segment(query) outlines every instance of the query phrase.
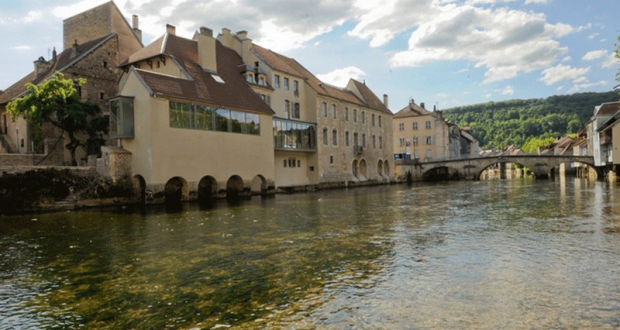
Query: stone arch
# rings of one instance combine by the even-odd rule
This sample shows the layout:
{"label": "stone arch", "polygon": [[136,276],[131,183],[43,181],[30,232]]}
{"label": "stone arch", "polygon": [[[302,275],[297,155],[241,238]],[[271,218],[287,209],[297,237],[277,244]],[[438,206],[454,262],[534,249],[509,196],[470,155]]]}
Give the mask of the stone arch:
{"label": "stone arch", "polygon": [[212,199],[217,195],[217,182],[215,178],[211,176],[207,175],[202,178],[201,179],[198,184],[198,201],[204,201]]}
{"label": "stone arch", "polygon": [[590,163],[576,160],[568,160],[564,161],[561,161],[560,164],[572,164],[577,163],[583,165],[581,168],[581,172],[579,169],[576,169],[575,173],[574,173],[576,177],[594,179],[594,180],[598,179],[600,173],[594,165]]}
{"label": "stone arch", "polygon": [[491,162],[488,162],[483,164],[481,168],[478,172],[474,179],[477,180],[481,179],[482,174],[488,169],[495,165],[499,165],[497,166],[501,168],[502,164],[510,164],[512,163],[517,164],[523,167],[523,171],[524,176],[527,168],[531,173],[537,174],[536,173],[536,169],[528,161],[519,162],[512,160],[500,160],[502,159]]}
{"label": "stone arch", "polygon": [[380,176],[378,177],[382,177],[383,173],[383,161],[381,160],[379,160],[377,166],[377,174]]}
{"label": "stone arch", "polygon": [[368,176],[368,172],[367,165],[365,159],[361,159],[359,163],[359,174],[358,179],[359,177],[360,181],[366,181]]}
{"label": "stone arch", "polygon": [[267,182],[265,178],[262,175],[258,174],[253,179],[251,183],[251,191],[253,195],[258,194],[265,194],[267,190]]}
{"label": "stone arch", "polygon": [[146,182],[144,178],[140,175],[134,175],[133,179],[132,177],[133,191],[134,197],[142,204],[146,203]]}
{"label": "stone arch", "polygon": [[189,187],[187,181],[183,178],[178,176],[172,178],[166,183],[165,188],[165,199],[166,203],[174,204],[189,200]]}
{"label": "stone arch", "polygon": [[356,159],[354,159],[352,163],[352,172],[353,178],[357,180],[359,175],[358,160]]}
{"label": "stone arch", "polygon": [[229,198],[238,198],[242,193],[244,189],[244,184],[243,180],[240,176],[236,175],[232,175],[228,180],[227,182],[226,189],[226,197]]}
{"label": "stone arch", "polygon": [[423,181],[431,181],[452,180],[457,180],[461,178],[461,173],[456,169],[451,167],[445,166],[439,166],[428,169],[422,175]]}

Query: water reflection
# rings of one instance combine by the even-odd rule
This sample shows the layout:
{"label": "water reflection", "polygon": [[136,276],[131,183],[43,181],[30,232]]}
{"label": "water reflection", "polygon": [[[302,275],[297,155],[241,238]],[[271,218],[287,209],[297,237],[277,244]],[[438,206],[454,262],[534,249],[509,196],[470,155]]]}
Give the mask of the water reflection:
{"label": "water reflection", "polygon": [[219,200],[208,205],[184,203],[176,210],[164,205],[150,206],[135,214],[123,208],[112,212],[81,212],[0,218],[0,316],[4,328],[26,328],[155,329],[210,329],[215,327],[287,329],[316,328],[331,329],[354,328],[452,328],[614,328],[620,323],[619,279],[620,225],[616,188],[586,180],[544,181],[524,178],[510,181],[449,182],[332,191],[246,200],[237,204]]}

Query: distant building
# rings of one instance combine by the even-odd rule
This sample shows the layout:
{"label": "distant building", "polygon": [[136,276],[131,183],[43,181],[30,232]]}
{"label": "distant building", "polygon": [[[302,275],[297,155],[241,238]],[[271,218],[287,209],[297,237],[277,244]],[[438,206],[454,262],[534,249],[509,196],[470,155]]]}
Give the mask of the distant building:
{"label": "distant building", "polygon": [[620,107],[620,102],[607,102],[595,107],[594,110],[593,116],[587,124],[586,126],[588,139],[588,144],[591,148],[595,166],[600,167],[605,166],[612,163],[613,152],[611,135],[605,133],[608,131],[601,132],[601,127],[617,113]]}
{"label": "distant building", "polygon": [[461,135],[458,128],[444,120],[440,111],[436,111],[432,112],[425,109],[424,102],[417,106],[412,99],[407,106],[394,114],[393,126],[394,136],[394,158],[399,159],[428,161],[455,158],[459,158],[461,150],[460,145],[460,141]]}

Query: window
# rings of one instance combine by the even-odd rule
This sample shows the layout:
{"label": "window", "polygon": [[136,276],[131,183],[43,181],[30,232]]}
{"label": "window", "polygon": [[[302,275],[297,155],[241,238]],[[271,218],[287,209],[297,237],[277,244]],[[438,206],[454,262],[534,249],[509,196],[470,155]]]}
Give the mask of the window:
{"label": "window", "polygon": [[290,110],[290,102],[287,100],[285,100],[285,118],[289,118],[291,117]]}
{"label": "window", "polygon": [[418,137],[413,137],[413,143],[414,147],[416,145],[418,145]]}
{"label": "window", "polygon": [[376,138],[374,134],[371,139],[372,139],[372,142],[373,148],[376,148]]}
{"label": "window", "polygon": [[379,148],[382,149],[382,138],[380,135],[379,140]]}
{"label": "window", "polygon": [[316,126],[312,124],[283,119],[274,116],[272,125],[273,129],[274,147],[278,149],[316,150],[316,138],[317,140]]}
{"label": "window", "polygon": [[353,121],[356,122],[357,122],[357,111],[355,108],[353,111]]}
{"label": "window", "polygon": [[345,133],[345,145],[348,146],[350,145],[349,133],[347,130]]}
{"label": "window", "polygon": [[188,128],[192,127],[190,120],[193,118],[190,114],[189,104],[185,103],[178,102],[174,102],[170,101],[169,117],[170,127],[177,128]]}
{"label": "window", "polygon": [[382,117],[380,114],[378,117],[378,126],[381,127],[382,127]]}
{"label": "window", "polygon": [[425,144],[428,145],[432,144],[432,136],[429,136],[425,137]]}
{"label": "window", "polygon": [[285,77],[283,78],[284,90],[289,90],[289,79]]}
{"label": "window", "polygon": [[366,135],[364,134],[362,134],[362,145],[365,149],[366,147]]}
{"label": "window", "polygon": [[372,126],[375,126],[375,114],[372,114],[371,117],[371,122]]}
{"label": "window", "polygon": [[349,119],[349,111],[348,107],[345,107],[344,112],[344,117],[345,121],[348,121]]}
{"label": "window", "polygon": [[295,118],[299,119],[300,117],[300,104],[296,102],[294,105],[293,114],[293,118]]}
{"label": "window", "polygon": [[333,103],[331,107],[332,111],[332,118],[335,118],[333,119],[337,118],[337,114],[336,105],[334,104]]}
{"label": "window", "polygon": [[[201,130],[212,130],[224,132],[230,132],[256,135],[260,135],[260,116],[256,114],[247,113],[239,111],[234,111],[223,108],[214,108],[200,105],[169,101],[169,119],[170,127],[177,128],[185,128]],[[111,110],[113,104],[111,101]]]}
{"label": "window", "polygon": [[327,145],[328,143],[328,130],[329,129],[325,128],[323,130],[323,141],[324,145]]}
{"label": "window", "polygon": [[365,112],[363,111],[362,110],[361,115],[362,124],[365,124],[366,120]]}
{"label": "window", "polygon": [[359,145],[358,140],[358,133],[354,133],[354,146],[358,146]]}
{"label": "window", "polygon": [[265,77],[263,76],[259,76],[258,80],[258,84],[262,86],[265,86],[266,85],[265,81]]}
{"label": "window", "polygon": [[103,68],[107,68],[108,63],[105,61],[103,61],[102,66],[103,64]]}
{"label": "window", "polygon": [[99,94],[100,98],[100,100],[103,100],[105,97],[105,92],[100,92],[100,96]]}
{"label": "window", "polygon": [[278,75],[274,75],[274,87],[276,88],[280,88],[280,76]]}
{"label": "window", "polygon": [[252,83],[254,83],[254,76],[251,74],[247,74],[246,77],[247,82]]}
{"label": "window", "polygon": [[332,132],[332,143],[335,147],[337,144],[337,131],[335,128]]}
{"label": "window", "polygon": [[403,138],[399,138],[399,146],[402,146],[400,147],[404,146],[405,142],[405,139]]}
{"label": "window", "polygon": [[330,154],[329,159],[330,164],[334,164],[334,157],[335,156],[331,155]]}
{"label": "window", "polygon": [[327,117],[327,106],[326,102],[322,102],[321,107],[322,115],[325,117]]}
{"label": "window", "polygon": [[399,129],[400,131],[404,131],[404,123],[399,123]]}
{"label": "window", "polygon": [[426,127],[426,129],[431,129],[431,121],[426,121],[425,125]]}
{"label": "window", "polygon": [[296,163],[295,159],[291,159],[293,158],[289,159],[288,160],[288,166],[291,167],[295,167]]}
{"label": "window", "polygon": [[426,151],[426,157],[427,159],[431,159],[432,154],[430,149]]}
{"label": "window", "polygon": [[283,160],[283,167],[286,168],[287,166],[287,160],[285,160],[287,159]]}
{"label": "window", "polygon": [[298,96],[299,94],[299,82],[296,80],[294,80],[293,83],[293,90],[295,95]]}
{"label": "window", "polygon": [[418,124],[417,122],[413,122],[412,125],[413,130],[417,130],[418,128]]}
{"label": "window", "polygon": [[297,167],[301,167],[301,160],[297,160]]}

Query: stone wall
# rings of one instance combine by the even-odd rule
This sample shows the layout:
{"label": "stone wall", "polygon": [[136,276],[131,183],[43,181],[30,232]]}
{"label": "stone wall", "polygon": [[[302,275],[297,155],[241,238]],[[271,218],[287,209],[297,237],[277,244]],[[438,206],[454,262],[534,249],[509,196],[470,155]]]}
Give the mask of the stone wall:
{"label": "stone wall", "polygon": [[101,165],[98,169],[98,171],[102,176],[110,178],[115,181],[124,177],[132,177],[132,153],[120,147],[104,146],[102,149],[102,158]]}

